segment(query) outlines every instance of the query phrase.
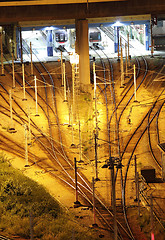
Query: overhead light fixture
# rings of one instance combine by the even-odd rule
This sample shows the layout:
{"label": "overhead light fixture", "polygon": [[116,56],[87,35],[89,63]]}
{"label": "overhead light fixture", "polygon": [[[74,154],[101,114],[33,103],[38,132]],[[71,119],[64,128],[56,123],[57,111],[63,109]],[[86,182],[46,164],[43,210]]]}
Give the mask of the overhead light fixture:
{"label": "overhead light fixture", "polygon": [[45,30],[53,30],[57,29],[53,26],[48,26],[43,29]]}
{"label": "overhead light fixture", "polygon": [[118,19],[114,24],[111,25],[114,26],[119,27],[124,26],[123,22],[122,24]]}

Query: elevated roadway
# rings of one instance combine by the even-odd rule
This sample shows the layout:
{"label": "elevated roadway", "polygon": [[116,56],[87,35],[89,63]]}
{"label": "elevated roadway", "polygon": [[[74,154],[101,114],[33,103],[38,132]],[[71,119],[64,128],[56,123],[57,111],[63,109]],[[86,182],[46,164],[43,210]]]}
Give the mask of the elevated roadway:
{"label": "elevated roadway", "polygon": [[[165,12],[165,1],[163,0],[129,0],[124,1],[92,2],[87,0],[86,3],[77,3],[77,1],[73,1],[76,3],[68,4],[62,4],[29,5],[31,1],[16,1],[24,3],[22,2],[29,4],[26,6],[18,6],[20,5],[10,6],[9,2],[10,3],[15,1],[1,1],[0,14],[0,23],[7,23],[23,21],[35,21],[52,20],[77,19],[102,18],[120,16],[140,15],[149,14],[154,15],[152,16],[159,15],[163,15]],[[38,0],[38,4],[41,2]],[[2,3],[4,4],[2,7]]]}

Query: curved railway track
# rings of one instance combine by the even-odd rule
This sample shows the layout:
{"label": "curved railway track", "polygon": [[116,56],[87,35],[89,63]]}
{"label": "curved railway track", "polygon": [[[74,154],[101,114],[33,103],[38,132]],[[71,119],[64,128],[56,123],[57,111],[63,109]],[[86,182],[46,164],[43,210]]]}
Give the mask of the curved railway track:
{"label": "curved railway track", "polygon": [[[73,160],[69,156],[73,156],[75,152],[74,150],[69,148],[64,142],[64,136],[60,121],[58,114],[58,109],[56,100],[57,96],[62,98],[61,95],[61,85],[60,80],[56,75],[52,77],[46,66],[42,63],[34,64],[35,69],[35,73],[38,79],[43,79],[39,82],[41,89],[37,92],[39,112],[42,112],[42,116],[48,124],[48,131],[43,130],[41,124],[37,121],[37,117],[30,120],[31,126],[31,132],[34,140],[44,153],[48,161],[46,161],[29,150],[29,159],[30,165],[37,164],[40,168],[56,177],[63,184],[69,186],[72,192],[75,191],[74,168]],[[102,85],[98,85],[100,93],[104,96],[106,108],[106,121],[108,140],[107,139],[108,149],[108,156],[113,156],[112,147],[111,143],[117,141],[117,150],[113,149],[120,161],[119,164],[125,164],[125,153],[128,152],[128,147],[131,155],[127,164],[126,163],[127,168],[125,172],[124,183],[123,180],[123,171],[120,167],[121,189],[123,200],[123,206],[126,223],[123,220],[122,213],[118,213],[117,219],[118,239],[137,239],[132,232],[127,220],[125,195],[126,191],[127,176],[131,160],[137,146],[143,135],[148,129],[154,118],[159,115],[161,105],[159,105],[159,111],[155,110],[157,112],[148,111],[134,132],[126,138],[124,145],[121,145],[120,123],[124,112],[135,94],[131,93],[133,86],[131,78],[121,94],[122,95],[121,99],[116,99],[116,88],[119,83],[114,83],[113,74],[113,67],[108,58],[107,61],[106,59],[108,67],[106,67],[104,62],[100,57],[102,64],[102,69],[99,73]],[[109,208],[100,194],[96,194],[96,211],[101,220],[100,220],[111,233],[114,229],[113,218],[114,220],[114,212]],[[78,192],[85,201],[88,204],[93,207],[93,200],[92,202],[93,192],[92,187],[89,179],[82,172],[78,171]],[[29,121],[27,112],[21,106],[22,104],[19,98],[14,98],[13,107],[14,120],[18,125],[27,124],[27,126]],[[3,143],[6,141],[8,144],[2,144],[2,149],[6,150],[20,157],[24,158],[24,147],[9,138],[1,133],[0,138]],[[7,106],[1,106],[6,110],[0,113],[4,115],[10,119],[9,102],[5,95],[8,94],[9,86],[5,86],[4,82],[1,86],[3,90],[2,97]],[[26,79],[26,93],[28,96],[28,100],[33,100],[33,105],[35,105],[35,97],[34,84],[31,85],[30,81]],[[147,67],[141,71],[144,75],[141,80],[137,80],[140,82],[137,88],[137,91],[145,79],[147,72]],[[22,76],[17,74],[17,84],[21,90],[22,88]],[[110,130],[114,124],[116,131],[115,136],[112,138]],[[147,121],[147,126],[144,127],[138,132],[144,121]],[[109,110],[109,102],[113,102],[113,110]],[[67,87],[71,89],[71,82],[67,80]],[[6,64],[5,69],[6,73],[11,71],[11,65],[9,71]],[[26,75],[27,77],[30,70],[27,65]],[[140,64],[138,67],[137,79],[140,72]],[[116,182],[118,177],[118,169],[117,167],[116,176]],[[132,139],[136,134],[135,140],[132,144]],[[17,145],[17,149],[13,148],[15,143]],[[46,87],[51,85],[51,90]],[[114,117],[114,123],[111,122]],[[120,106],[124,103],[124,107]],[[7,147],[9,144],[10,148]],[[156,104],[152,107],[154,108]],[[152,118],[150,119],[152,113]]]}

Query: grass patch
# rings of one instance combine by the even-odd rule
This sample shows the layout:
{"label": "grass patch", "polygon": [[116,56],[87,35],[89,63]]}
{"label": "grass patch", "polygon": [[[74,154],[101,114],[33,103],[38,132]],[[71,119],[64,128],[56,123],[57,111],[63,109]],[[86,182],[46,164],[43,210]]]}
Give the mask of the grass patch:
{"label": "grass patch", "polygon": [[9,236],[16,235],[28,239],[30,238],[30,219],[31,219],[33,223],[33,227],[31,227],[33,230],[34,239],[51,240],[55,239],[60,240],[78,239],[91,240],[97,239],[94,230],[90,230],[86,227],[82,227],[74,218],[71,214],[65,212],[59,204],[42,186],[25,176],[20,171],[13,168],[10,163],[2,153],[0,156],[0,232]]}

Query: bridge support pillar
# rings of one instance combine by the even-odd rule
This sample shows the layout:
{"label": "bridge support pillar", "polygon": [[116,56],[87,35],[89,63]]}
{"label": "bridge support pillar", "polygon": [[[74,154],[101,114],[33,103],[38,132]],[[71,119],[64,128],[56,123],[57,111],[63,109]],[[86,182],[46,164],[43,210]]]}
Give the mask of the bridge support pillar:
{"label": "bridge support pillar", "polygon": [[147,24],[145,24],[145,44],[147,52],[149,49],[149,40],[150,36],[149,31],[149,25]]}
{"label": "bridge support pillar", "polygon": [[119,42],[119,27],[116,27],[115,25],[114,30],[114,52],[117,53],[118,52]]}
{"label": "bridge support pillar", "polygon": [[53,41],[52,34],[52,30],[48,30],[47,33],[47,56],[53,56]]}
{"label": "bridge support pillar", "polygon": [[88,31],[88,20],[84,19],[82,20],[77,20],[75,21],[76,29],[76,43],[75,50],[76,52],[79,56],[79,77],[80,85],[81,89],[87,90],[90,85],[90,69],[89,54],[89,50]]}

